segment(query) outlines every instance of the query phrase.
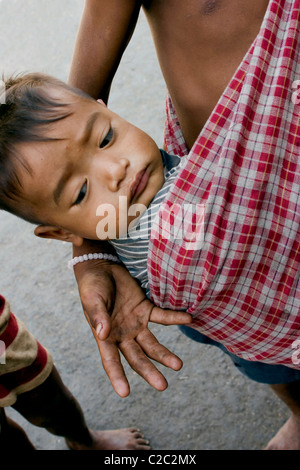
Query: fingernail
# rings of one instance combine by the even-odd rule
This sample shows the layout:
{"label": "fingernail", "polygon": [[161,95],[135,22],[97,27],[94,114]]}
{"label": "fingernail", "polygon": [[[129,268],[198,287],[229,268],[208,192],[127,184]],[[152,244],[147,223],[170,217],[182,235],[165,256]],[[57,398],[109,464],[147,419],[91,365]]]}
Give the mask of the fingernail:
{"label": "fingernail", "polygon": [[96,333],[99,338],[99,336],[100,334],[103,328],[103,327],[102,323],[98,323],[97,327],[96,328]]}

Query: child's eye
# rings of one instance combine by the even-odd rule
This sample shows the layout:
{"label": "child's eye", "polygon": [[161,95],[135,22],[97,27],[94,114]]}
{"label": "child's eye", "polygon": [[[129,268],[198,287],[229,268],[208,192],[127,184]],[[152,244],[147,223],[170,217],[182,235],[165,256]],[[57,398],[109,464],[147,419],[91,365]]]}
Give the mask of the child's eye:
{"label": "child's eye", "polygon": [[84,184],[81,188],[78,195],[76,200],[74,204],[75,205],[79,205],[85,197],[86,196],[87,188],[87,183],[84,183]]}
{"label": "child's eye", "polygon": [[103,140],[101,142],[99,146],[101,148],[103,148],[109,144],[113,136],[113,132],[112,128],[110,128],[107,134]]}

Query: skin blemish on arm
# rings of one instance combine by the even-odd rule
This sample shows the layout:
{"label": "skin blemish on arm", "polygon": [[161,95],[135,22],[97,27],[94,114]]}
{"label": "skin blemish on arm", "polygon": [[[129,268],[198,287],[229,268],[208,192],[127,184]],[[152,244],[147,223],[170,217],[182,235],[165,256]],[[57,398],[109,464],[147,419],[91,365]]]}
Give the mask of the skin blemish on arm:
{"label": "skin blemish on arm", "polygon": [[221,0],[204,0],[201,7],[201,14],[205,16],[211,15],[212,14],[219,10],[221,5]]}

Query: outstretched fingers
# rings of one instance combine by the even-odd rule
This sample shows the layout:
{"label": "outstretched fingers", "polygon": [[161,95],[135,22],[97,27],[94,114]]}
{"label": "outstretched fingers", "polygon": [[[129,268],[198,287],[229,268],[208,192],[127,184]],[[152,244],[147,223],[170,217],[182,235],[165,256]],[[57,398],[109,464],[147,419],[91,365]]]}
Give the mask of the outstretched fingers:
{"label": "outstretched fingers", "polygon": [[183,366],[181,359],[161,344],[159,342],[153,334],[147,329],[145,329],[137,335],[136,339],[120,343],[119,346],[120,350],[131,367],[153,387],[158,390],[165,390],[168,385],[166,380],[163,375],[152,362],[152,360],[174,370],[179,370]]}
{"label": "outstretched fingers", "polygon": [[102,341],[97,341],[104,369],[115,391],[119,396],[124,397],[128,396],[130,392],[130,387],[124,369],[122,365],[119,350],[121,352],[131,368],[138,374],[151,386],[160,392],[164,390],[169,386],[163,374],[157,368],[152,361],[153,360],[161,364],[174,370],[178,370],[182,367],[182,363],[181,359],[170,351],[158,341],[154,335],[147,329],[137,335],[137,337],[122,341],[117,343],[110,340]]}
{"label": "outstretched fingers", "polygon": [[192,321],[192,316],[188,313],[179,311],[167,310],[162,309],[158,307],[154,307],[151,312],[150,317],[150,321],[156,323],[164,325],[175,325],[190,324]]}
{"label": "outstretched fingers", "polygon": [[156,367],[147,356],[136,340],[132,339],[132,340],[125,341],[119,344],[120,351],[121,351],[128,363],[134,371],[140,375],[148,384],[154,388],[159,391],[163,391],[167,388],[168,384],[164,376]]}
{"label": "outstretched fingers", "polygon": [[120,397],[124,397],[128,396],[130,392],[130,388],[124,369],[122,365],[118,348],[115,344],[109,341],[98,341],[98,345],[102,361],[103,367],[115,391]]}
{"label": "outstretched fingers", "polygon": [[150,330],[146,330],[137,335],[137,341],[141,346],[146,355],[153,360],[165,366],[174,370],[180,370],[183,364],[181,359],[160,343],[159,342],[156,337],[152,334]]}

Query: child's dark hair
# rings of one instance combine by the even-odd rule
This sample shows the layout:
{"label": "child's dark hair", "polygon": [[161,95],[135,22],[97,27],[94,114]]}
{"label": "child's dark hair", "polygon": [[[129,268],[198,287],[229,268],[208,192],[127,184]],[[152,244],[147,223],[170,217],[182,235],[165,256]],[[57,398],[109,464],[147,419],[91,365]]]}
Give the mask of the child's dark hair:
{"label": "child's dark hair", "polygon": [[67,104],[52,98],[48,91],[52,88],[62,88],[74,94],[90,98],[89,96],[57,79],[43,74],[27,74],[3,80],[4,84],[4,95],[0,96],[0,209],[8,211],[32,223],[37,224],[41,223],[22,203],[20,195],[22,189],[17,170],[21,164],[26,171],[31,172],[18,149],[19,144],[30,142],[53,140],[45,137],[45,127],[66,118],[72,114]]}

